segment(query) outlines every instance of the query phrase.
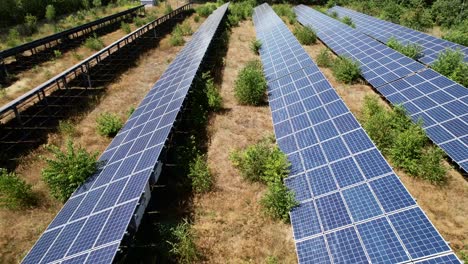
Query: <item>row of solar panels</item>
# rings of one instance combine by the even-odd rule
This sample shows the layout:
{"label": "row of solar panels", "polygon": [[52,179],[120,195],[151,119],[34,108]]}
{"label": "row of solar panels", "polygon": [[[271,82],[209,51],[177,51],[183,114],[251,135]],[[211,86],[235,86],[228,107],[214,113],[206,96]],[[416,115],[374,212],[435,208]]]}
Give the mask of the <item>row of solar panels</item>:
{"label": "row of solar panels", "polygon": [[191,41],[184,47],[146,96],[118,134],[104,152],[99,160],[106,164],[84,184],[77,189],[24,259],[22,263],[111,263],[114,258],[126,231],[133,218],[150,178],[155,172],[161,152],[207,50],[226,12],[228,4],[225,4],[212,13],[193,36]]}
{"label": "row of solar panels", "polygon": [[138,6],[106,17],[69,29],[40,39],[39,39],[8,49],[0,51],[0,61],[9,57],[14,56],[21,54],[26,51],[34,49],[46,44],[51,43],[58,41],[63,41],[70,38],[75,34],[85,30],[87,30],[100,25],[117,18],[123,17],[130,14],[135,14],[145,7],[142,5]]}
{"label": "row of solar panels", "polygon": [[[285,25],[267,3],[255,8],[253,18],[258,39],[262,42],[260,54],[268,84],[268,97],[278,145],[287,155],[292,164],[290,176],[284,181],[295,193],[300,205],[292,210],[291,218],[299,263],[400,263],[405,262],[428,263],[459,263],[458,259],[415,201],[325,77]],[[392,53],[399,61],[398,67],[403,70],[402,75],[420,66],[396,53]],[[363,52],[373,59],[380,46],[367,43],[372,51]],[[334,35],[335,28],[324,25],[323,30]],[[299,22],[303,18],[298,12]]]}
{"label": "row of solar panels", "polygon": [[328,13],[336,12],[339,18],[346,16],[350,17],[356,26],[356,29],[386,44],[388,40],[393,37],[401,42],[419,44],[423,49],[423,56],[417,59],[426,64],[431,64],[436,60],[439,55],[447,49],[460,50],[464,55],[464,61],[468,62],[468,47],[445,40],[437,38],[428,34],[386,21],[375,18],[352,10],[337,6],[336,6],[328,10]]}
{"label": "row of solar panels", "polygon": [[413,60],[360,32],[332,18],[304,5],[299,5],[295,9],[299,22],[316,30],[319,38],[331,49],[339,55],[350,57],[360,63],[363,77],[393,104],[403,106],[414,121],[422,120],[424,129],[433,142],[443,149],[453,161],[457,163],[463,171],[468,172],[468,89],[457,83]]}

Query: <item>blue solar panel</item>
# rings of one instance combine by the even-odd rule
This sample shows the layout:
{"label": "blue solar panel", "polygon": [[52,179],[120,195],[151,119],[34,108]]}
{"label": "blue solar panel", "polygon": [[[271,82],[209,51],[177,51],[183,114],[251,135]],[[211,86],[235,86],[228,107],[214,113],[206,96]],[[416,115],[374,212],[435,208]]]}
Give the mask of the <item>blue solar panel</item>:
{"label": "blue solar panel", "polygon": [[47,263],[64,261],[62,263],[84,262],[89,263],[111,263],[137,207],[140,198],[157,164],[160,154],[201,62],[216,31],[229,5],[225,4],[212,13],[199,28],[190,41],[177,56],[143,100],[124,126],[101,156],[100,161],[104,164],[102,168],[75,191],[35,245],[24,259],[22,263]]}
{"label": "blue solar panel", "polygon": [[[399,234],[394,232],[388,217],[399,213],[403,210],[419,209],[417,205],[373,143],[332,87],[281,20],[266,3],[255,8],[253,18],[258,38],[263,43],[260,51],[265,73],[268,77],[268,95],[275,133],[279,147],[286,153],[291,164],[290,176],[285,181],[286,186],[293,191],[300,204],[290,212],[299,263],[358,263],[381,262],[392,263],[413,259],[405,249],[405,244],[400,242]],[[382,66],[374,58],[380,58],[381,62],[391,64],[393,59],[402,57],[397,53],[384,54],[387,49],[384,45],[364,44],[368,47],[379,51],[359,54],[364,60],[378,64],[375,68]],[[289,69],[289,64],[302,64],[304,68],[286,74],[281,68]],[[447,254],[451,251],[439,247],[436,254]],[[436,243],[447,244],[437,232]],[[324,31],[333,33],[334,28],[323,27]],[[405,69],[411,72],[413,65]]]}
{"label": "blue solar panel", "polygon": [[[414,122],[422,121],[423,127],[432,141],[440,146],[463,170],[467,171],[468,145],[456,139],[468,134],[468,122],[462,118],[468,114],[468,90],[464,87],[432,70],[426,69],[420,64],[410,59],[352,28],[334,19],[303,5],[299,5],[294,9],[298,16],[298,21],[315,29],[319,38],[335,52],[341,55],[348,56],[360,62],[363,77],[394,105],[402,105],[411,117]],[[381,31],[380,27],[362,21],[361,28],[371,28],[372,32]],[[436,126],[442,126],[446,129],[436,131]],[[343,8],[334,7],[341,12],[345,12]],[[454,142],[443,146],[449,140]],[[464,49],[468,52],[468,48]]]}
{"label": "blue solar panel", "polygon": [[392,37],[393,37],[403,43],[414,43],[422,46],[423,50],[422,55],[418,60],[426,64],[431,64],[436,60],[440,53],[444,51],[448,48],[453,49],[459,49],[464,53],[465,61],[468,61],[468,48],[464,46],[445,40],[440,39],[425,33],[383,20],[342,7],[336,6],[328,10],[329,13],[336,12],[340,18],[346,16],[350,17],[355,25],[357,30],[378,40],[385,43]]}

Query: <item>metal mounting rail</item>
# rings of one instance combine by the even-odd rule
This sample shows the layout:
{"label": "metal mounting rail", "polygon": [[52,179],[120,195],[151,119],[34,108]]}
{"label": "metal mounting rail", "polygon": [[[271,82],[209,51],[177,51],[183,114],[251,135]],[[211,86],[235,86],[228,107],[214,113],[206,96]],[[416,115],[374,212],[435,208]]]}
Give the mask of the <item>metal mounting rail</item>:
{"label": "metal mounting rail", "polygon": [[57,89],[68,89],[67,84],[79,76],[83,76],[88,77],[86,81],[91,88],[91,81],[89,72],[92,67],[100,63],[101,61],[137,39],[141,36],[154,29],[159,25],[191,9],[191,3],[189,3],[139,28],[118,40],[94,54],[52,78],[42,84],[10,102],[0,108],[0,125],[7,122],[12,119],[16,118],[19,124],[21,124],[21,109],[26,108],[38,102],[43,101],[47,102],[46,97]]}
{"label": "metal mounting rail", "polygon": [[86,33],[91,32],[95,30],[95,26],[101,27],[108,22],[114,23],[116,19],[136,14],[140,9],[144,9],[144,5],[141,5],[109,16],[72,28],[40,39],[39,39],[8,49],[0,51],[0,62],[5,59],[9,57],[21,54],[26,51],[30,50],[32,54],[36,53],[38,51],[36,49],[41,46],[45,46],[46,49],[51,47],[58,43],[69,40],[79,37],[81,32]]}

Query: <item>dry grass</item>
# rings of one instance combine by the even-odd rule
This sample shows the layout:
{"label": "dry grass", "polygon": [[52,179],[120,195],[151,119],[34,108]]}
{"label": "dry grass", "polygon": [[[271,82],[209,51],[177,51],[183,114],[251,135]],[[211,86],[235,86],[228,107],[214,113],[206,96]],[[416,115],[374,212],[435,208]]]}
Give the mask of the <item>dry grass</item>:
{"label": "dry grass", "polygon": [[[168,42],[168,35],[160,41],[160,46],[142,55],[137,62],[137,66],[123,73],[120,78],[106,87],[106,93],[91,111],[75,119],[76,134],[72,137],[74,142],[83,146],[89,151],[97,151],[101,153],[110,144],[110,139],[100,136],[96,132],[96,117],[103,112],[113,112],[125,119],[127,111],[131,106],[137,106],[182,47],[171,47]],[[16,263],[20,261],[32,246],[60,209],[62,205],[52,199],[49,195],[47,187],[41,179],[40,172],[45,164],[38,156],[48,154],[42,147],[22,158],[21,164],[16,171],[21,174],[25,180],[34,185],[33,189],[39,196],[40,205],[34,209],[17,211],[13,212],[5,209],[0,209],[0,263]],[[49,136],[48,143],[63,145],[65,139],[59,134],[53,134]],[[195,31],[200,23],[195,23],[192,15],[190,19],[192,27]]]}
{"label": "dry grass", "polygon": [[235,149],[242,148],[257,141],[265,135],[273,132],[271,116],[268,106],[255,107],[243,106],[238,105],[234,97],[234,82],[237,74],[247,61],[257,58],[249,48],[250,42],[256,37],[252,21],[245,21],[232,30],[228,51],[225,59],[226,63],[221,88],[225,111],[211,117],[209,126],[210,140],[208,151],[208,159],[209,165],[216,178],[214,191],[208,194],[196,197],[194,202],[195,212],[194,228],[198,233],[197,245],[202,251],[205,263],[264,263],[267,256],[276,256],[283,263],[296,263],[296,257],[292,235],[291,226],[282,223],[273,221],[263,214],[259,201],[266,188],[262,185],[244,181],[229,160],[229,153]]}
{"label": "dry grass", "polygon": [[[395,169],[396,173],[402,180],[404,184],[409,191],[417,200],[419,204],[446,240],[450,242],[451,247],[458,253],[464,246],[468,244],[468,183],[458,171],[451,169],[447,175],[448,180],[446,186],[435,186],[424,180],[412,177],[406,174],[402,170]],[[347,85],[336,81],[329,68],[319,67],[355,116],[360,118],[365,95],[380,95],[371,88],[371,86],[364,83],[359,84]],[[320,50],[325,47],[319,40],[316,45],[308,46],[303,46],[311,57],[315,60]],[[380,102],[388,107],[390,106],[381,98]],[[446,166],[449,166],[447,162]]]}

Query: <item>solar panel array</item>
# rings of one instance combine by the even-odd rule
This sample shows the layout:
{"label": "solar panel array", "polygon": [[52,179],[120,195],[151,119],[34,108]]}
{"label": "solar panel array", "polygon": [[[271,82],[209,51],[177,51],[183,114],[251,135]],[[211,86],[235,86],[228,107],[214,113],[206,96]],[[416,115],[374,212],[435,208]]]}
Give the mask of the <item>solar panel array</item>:
{"label": "solar panel array", "polygon": [[218,27],[227,10],[228,4],[225,4],[212,13],[208,19],[202,24],[191,40],[177,56],[146,96],[99,159],[105,163],[102,169],[76,190],[25,258],[22,263],[111,263],[136,209],[140,198],[158,161],[160,153],[169,134],[201,62]]}
{"label": "solar panel array", "polygon": [[300,205],[291,211],[291,220],[299,263],[378,263],[415,262],[419,260],[445,258],[459,262],[446,243],[411,196],[363,129],[327,80],[281,20],[266,3],[255,8],[253,18],[258,39],[262,42],[260,53],[268,83],[268,96],[273,119],[275,134],[279,146],[291,162],[291,173],[284,183],[293,190]]}
{"label": "solar panel array", "polygon": [[390,22],[378,19],[374,17],[351,10],[343,7],[336,6],[328,10],[329,13],[336,12],[340,18],[346,16],[350,17],[356,26],[356,29],[384,43],[385,43],[392,37],[394,37],[402,43],[415,43],[421,45],[423,49],[423,56],[417,60],[427,64],[432,64],[437,59],[438,55],[447,49],[458,49],[464,53],[464,60],[468,62],[468,47],[435,37],[425,33],[415,30]]}
{"label": "solar panel array", "polygon": [[[468,90],[461,85],[430,69],[421,69],[422,65],[412,60],[342,23],[330,17],[308,7],[301,5],[294,8],[298,17],[298,21],[315,29],[319,38],[329,47],[338,54],[348,56],[360,62],[363,73],[363,77],[393,104],[402,104],[414,121],[423,120],[423,127],[432,141],[443,149],[453,161],[457,163],[464,171],[468,172]],[[393,72],[400,72],[400,78],[389,78],[386,76],[393,76]],[[386,66],[382,67],[377,61],[386,61]],[[410,63],[409,72],[404,67],[406,62]],[[378,75],[383,77],[376,82]],[[378,47],[378,51],[371,47]]]}

